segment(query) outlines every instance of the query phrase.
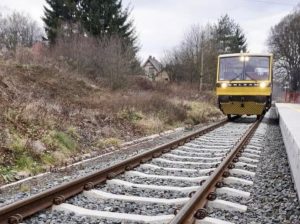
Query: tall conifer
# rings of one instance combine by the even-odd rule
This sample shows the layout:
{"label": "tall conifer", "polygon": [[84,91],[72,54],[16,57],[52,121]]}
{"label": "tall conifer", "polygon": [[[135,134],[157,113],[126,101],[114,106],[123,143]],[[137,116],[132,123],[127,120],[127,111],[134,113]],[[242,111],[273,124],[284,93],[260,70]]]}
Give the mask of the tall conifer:
{"label": "tall conifer", "polygon": [[242,30],[238,24],[226,14],[220,18],[216,26],[215,31],[215,37],[218,45],[218,49],[219,53],[238,53],[241,51],[246,52],[247,50],[247,45],[245,36]]}
{"label": "tall conifer", "polygon": [[57,35],[60,22],[62,15],[63,2],[60,0],[46,0],[46,1],[49,6],[44,6],[44,15],[43,20],[45,24],[45,29],[48,41],[49,40],[53,44]]}
{"label": "tall conifer", "polygon": [[122,9],[122,0],[46,0],[48,6],[44,7],[45,15],[43,19],[45,24],[45,28],[48,40],[53,44],[62,25],[67,26],[72,30],[72,24],[77,23],[83,27],[87,35],[98,37],[117,35],[123,39],[125,43],[134,46],[136,39],[133,24],[129,17],[130,13],[128,8]]}
{"label": "tall conifer", "polygon": [[120,37],[133,45],[136,39],[132,22],[129,18],[129,12],[128,8],[122,9],[122,0],[81,0],[81,19],[84,27],[88,32],[94,36],[98,36],[100,37],[104,35],[119,35]]}

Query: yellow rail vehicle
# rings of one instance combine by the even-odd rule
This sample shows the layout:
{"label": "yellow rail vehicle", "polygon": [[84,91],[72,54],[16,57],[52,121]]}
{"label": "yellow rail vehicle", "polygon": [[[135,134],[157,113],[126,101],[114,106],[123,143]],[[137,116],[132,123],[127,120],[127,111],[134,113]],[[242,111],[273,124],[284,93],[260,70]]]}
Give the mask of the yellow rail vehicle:
{"label": "yellow rail vehicle", "polygon": [[232,54],[220,55],[218,58],[218,67],[216,89],[219,107],[223,113],[227,115],[230,120],[231,115],[257,115],[258,118],[267,111],[271,107],[272,85],[272,54],[249,54],[241,53],[239,54]]}

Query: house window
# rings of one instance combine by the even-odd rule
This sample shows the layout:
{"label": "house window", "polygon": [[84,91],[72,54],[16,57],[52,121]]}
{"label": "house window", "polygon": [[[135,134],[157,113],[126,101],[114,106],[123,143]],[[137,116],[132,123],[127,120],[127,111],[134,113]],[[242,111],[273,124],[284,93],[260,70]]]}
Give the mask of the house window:
{"label": "house window", "polygon": [[149,70],[149,77],[153,79],[155,74],[155,69],[152,67],[150,67]]}

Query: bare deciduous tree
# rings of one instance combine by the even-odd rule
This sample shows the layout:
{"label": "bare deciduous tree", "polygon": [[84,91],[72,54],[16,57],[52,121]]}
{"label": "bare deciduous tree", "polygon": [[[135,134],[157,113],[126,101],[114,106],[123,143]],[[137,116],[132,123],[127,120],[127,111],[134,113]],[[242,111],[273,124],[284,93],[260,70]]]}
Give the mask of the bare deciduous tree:
{"label": "bare deciduous tree", "polygon": [[279,79],[284,80],[289,80],[290,85],[290,89],[294,91],[300,90],[300,9],[293,12],[285,17],[275,26],[271,28],[270,37],[269,35],[268,44],[270,49],[274,55],[275,67],[275,73]]}
{"label": "bare deciduous tree", "polygon": [[218,54],[231,53],[239,53],[241,49],[246,52],[247,48],[246,39],[240,26],[232,19],[227,15],[221,17],[217,24],[209,24],[203,27],[198,25],[192,27],[178,47],[171,51],[167,52],[164,62],[172,80],[177,81],[188,81],[191,83],[199,83],[199,90],[202,90],[202,86],[210,89],[214,86],[217,69],[217,58]]}
{"label": "bare deciduous tree", "polygon": [[184,39],[178,48],[173,50],[166,53],[164,60],[167,69],[171,75],[171,79],[175,81],[188,81],[192,83],[198,82],[200,91],[202,89],[203,83],[210,85],[214,82],[216,61],[217,50],[217,46],[212,35],[212,26],[209,24],[204,27],[197,25],[192,26],[189,32],[186,34]]}
{"label": "bare deciduous tree", "polygon": [[6,16],[0,15],[0,48],[4,48],[15,51],[18,46],[27,47],[31,47],[35,41],[40,40],[42,35],[42,29],[38,26],[37,22],[33,20],[30,16],[23,13],[14,12]]}

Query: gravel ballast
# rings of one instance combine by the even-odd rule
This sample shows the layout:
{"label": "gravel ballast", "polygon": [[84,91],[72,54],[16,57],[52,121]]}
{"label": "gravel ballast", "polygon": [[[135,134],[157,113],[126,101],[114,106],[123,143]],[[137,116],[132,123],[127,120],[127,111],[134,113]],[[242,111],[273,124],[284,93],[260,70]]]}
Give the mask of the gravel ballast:
{"label": "gravel ballast", "polygon": [[[255,171],[254,184],[253,186],[242,187],[237,185],[231,185],[231,187],[250,192],[251,194],[249,199],[241,199],[229,197],[224,195],[220,195],[219,199],[227,199],[233,202],[237,202],[247,206],[247,211],[244,213],[220,210],[220,209],[207,208],[209,216],[236,223],[259,224],[271,224],[275,223],[286,224],[300,224],[300,208],[299,204],[292,180],[286,152],[279,126],[273,119],[265,118],[256,133],[253,139],[252,139],[246,149],[262,150],[257,168],[251,171]],[[266,134],[257,139],[264,141],[255,141],[255,137],[263,126],[267,126]],[[271,109],[271,114],[274,113]]]}
{"label": "gravel ballast", "polygon": [[189,192],[185,193],[179,191],[161,190],[157,190],[138,188],[128,188],[121,186],[104,186],[96,189],[115,194],[123,195],[138,196],[148,197],[155,198],[162,198],[171,199],[180,198],[184,198],[189,196]]}
{"label": "gravel ballast", "polygon": [[130,202],[118,200],[110,200],[94,199],[88,198],[82,195],[78,195],[78,196],[71,199],[66,202],[83,208],[94,210],[123,213],[143,215],[153,215],[151,216],[173,214],[174,212],[180,206],[173,205],[169,205],[153,203],[135,202]]}
{"label": "gravel ballast", "polygon": [[257,168],[254,183],[251,189],[251,196],[247,203],[248,209],[246,213],[241,216],[242,223],[248,223],[252,224],[257,223],[275,223],[286,224],[291,223],[296,224],[300,224],[300,208],[299,204],[292,180],[286,152],[279,126],[271,123],[268,126],[265,143],[265,147],[261,155],[260,161]]}

